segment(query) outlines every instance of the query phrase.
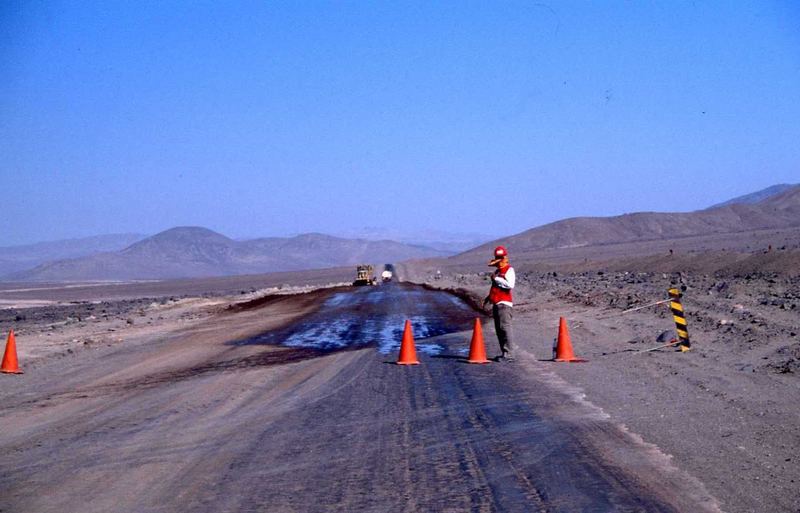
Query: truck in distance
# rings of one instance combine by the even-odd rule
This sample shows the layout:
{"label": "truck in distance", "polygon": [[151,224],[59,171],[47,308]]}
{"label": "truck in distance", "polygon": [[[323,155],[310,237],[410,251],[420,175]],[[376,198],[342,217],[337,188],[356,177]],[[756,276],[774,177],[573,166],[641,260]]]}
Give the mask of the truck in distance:
{"label": "truck in distance", "polygon": [[370,265],[363,264],[357,266],[357,274],[356,279],[353,283],[354,286],[364,286],[375,285],[377,281],[373,274],[373,267]]}

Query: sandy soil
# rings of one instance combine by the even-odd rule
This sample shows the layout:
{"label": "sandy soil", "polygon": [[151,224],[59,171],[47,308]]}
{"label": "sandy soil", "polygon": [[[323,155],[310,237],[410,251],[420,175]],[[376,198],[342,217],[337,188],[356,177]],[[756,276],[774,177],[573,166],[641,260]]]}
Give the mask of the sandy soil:
{"label": "sandy soil", "polygon": [[[518,282],[515,299],[515,334],[521,352],[540,361],[552,358],[552,345],[560,316],[567,318],[576,355],[590,360],[585,363],[551,363],[547,368],[583,390],[588,400],[672,457],[677,466],[702,479],[712,493],[721,500],[723,510],[733,512],[800,511],[800,409],[800,280],[795,253],[782,258],[761,254],[722,258],[714,270],[713,258],[690,257],[705,264],[692,272],[645,272],[609,271],[610,265],[565,273],[541,271],[541,265],[517,264]],[[685,288],[683,302],[694,349],[684,354],[670,349],[647,352],[641,350],[657,347],[656,336],[675,327],[666,304],[624,314],[625,310],[667,298],[667,289],[674,286]],[[454,289],[479,301],[488,291],[488,279],[480,273],[404,268],[411,279],[437,288]],[[628,268],[656,267],[653,259]]]}
{"label": "sandy soil", "polygon": [[[297,285],[285,284],[286,275],[264,280],[253,280],[254,285],[275,282],[281,285],[257,289],[242,282],[242,277],[218,278],[207,280],[84,286],[66,285],[31,286],[19,285],[0,291],[0,332],[5,336],[12,328],[20,341],[17,345],[18,355],[26,368],[34,368],[50,359],[71,356],[83,350],[117,345],[136,340],[150,339],[181,330],[188,330],[205,321],[229,305],[251,301],[258,298],[307,293],[314,290],[339,286],[345,283],[324,282],[330,276],[326,270],[292,277]],[[169,293],[163,296],[136,297],[142,293]],[[35,299],[21,299],[22,295]]]}

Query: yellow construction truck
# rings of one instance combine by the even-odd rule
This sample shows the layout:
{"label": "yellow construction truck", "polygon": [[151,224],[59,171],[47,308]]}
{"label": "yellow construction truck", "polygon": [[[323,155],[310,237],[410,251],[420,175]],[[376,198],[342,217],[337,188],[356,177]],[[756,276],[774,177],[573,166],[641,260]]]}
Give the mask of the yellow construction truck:
{"label": "yellow construction truck", "polygon": [[373,274],[373,266],[364,264],[365,265],[357,265],[357,275],[356,279],[353,283],[354,286],[363,286],[376,285],[377,281]]}

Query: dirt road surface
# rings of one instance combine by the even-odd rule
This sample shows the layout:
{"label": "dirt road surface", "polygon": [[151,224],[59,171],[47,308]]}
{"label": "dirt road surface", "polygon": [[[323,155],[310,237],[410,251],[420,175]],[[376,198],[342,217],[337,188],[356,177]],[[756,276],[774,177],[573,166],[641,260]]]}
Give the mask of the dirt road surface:
{"label": "dirt road surface", "polygon": [[[464,361],[475,311],[451,294],[400,284],[355,289],[329,289],[301,295],[270,297],[226,308],[202,323],[123,345],[99,347],[39,365],[22,376],[3,377],[0,393],[0,510],[4,512],[308,512],[327,511],[422,512],[469,511],[636,512],[718,511],[717,502],[697,479],[674,466],[668,457],[616,424],[528,353],[515,363],[471,365]],[[394,365],[404,319],[412,319],[421,366]]]}

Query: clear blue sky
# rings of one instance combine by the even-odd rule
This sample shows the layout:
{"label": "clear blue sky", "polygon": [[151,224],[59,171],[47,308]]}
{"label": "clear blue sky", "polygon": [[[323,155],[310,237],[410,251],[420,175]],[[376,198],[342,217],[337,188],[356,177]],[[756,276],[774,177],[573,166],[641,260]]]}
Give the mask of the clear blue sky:
{"label": "clear blue sky", "polygon": [[797,1],[643,2],[313,2],[2,1],[0,10],[0,246],[105,233],[134,232],[151,234],[178,225],[203,225],[233,237],[343,231],[368,226],[508,235],[564,217],[610,215],[646,210],[686,212],[781,182],[800,183],[800,7]]}

